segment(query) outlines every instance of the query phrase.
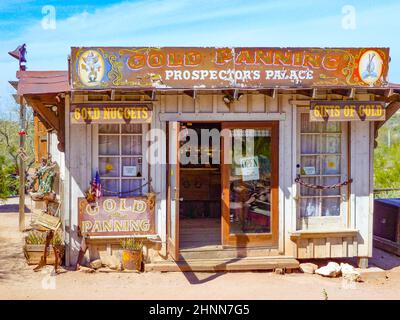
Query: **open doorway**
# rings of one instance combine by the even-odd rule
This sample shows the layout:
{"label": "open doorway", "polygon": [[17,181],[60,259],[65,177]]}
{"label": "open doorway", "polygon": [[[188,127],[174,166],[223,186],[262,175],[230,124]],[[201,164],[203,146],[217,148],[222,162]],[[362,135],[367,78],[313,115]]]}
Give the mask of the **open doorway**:
{"label": "open doorway", "polygon": [[[220,132],[221,127],[219,123],[194,123],[186,122],[181,124],[180,130],[186,130],[186,141],[181,141],[180,156],[180,170],[179,187],[180,193],[179,198],[180,202],[179,207],[179,240],[181,249],[190,249],[221,245],[221,176],[220,153],[220,142],[219,135],[213,140],[210,138],[201,138],[209,133],[216,132]],[[191,139],[191,143],[187,142]]]}

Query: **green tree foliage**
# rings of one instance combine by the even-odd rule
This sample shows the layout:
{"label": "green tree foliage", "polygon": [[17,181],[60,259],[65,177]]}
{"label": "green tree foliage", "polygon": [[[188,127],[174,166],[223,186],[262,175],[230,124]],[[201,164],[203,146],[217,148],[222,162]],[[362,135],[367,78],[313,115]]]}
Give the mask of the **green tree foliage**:
{"label": "green tree foliage", "polygon": [[[19,167],[18,169],[19,159],[18,154],[20,137],[18,133],[20,129],[19,123],[16,117],[10,117],[10,119],[0,119],[0,198],[3,198],[18,194],[18,181]],[[25,160],[27,170],[31,167],[34,162],[33,130],[33,116],[31,108],[27,108],[27,116],[25,150],[27,157],[26,162]]]}
{"label": "green tree foliage", "polygon": [[15,168],[12,162],[8,161],[7,161],[5,156],[0,156],[0,198],[1,200],[16,194],[18,190],[18,180],[14,174]]}
{"label": "green tree foliage", "polygon": [[[374,154],[374,168],[375,172],[374,183],[374,188],[379,189],[400,188],[400,113],[398,112],[382,127],[379,130],[379,134],[377,140],[378,144]],[[390,192],[385,194],[379,194],[383,197],[391,197],[395,196],[400,197],[400,192]]]}

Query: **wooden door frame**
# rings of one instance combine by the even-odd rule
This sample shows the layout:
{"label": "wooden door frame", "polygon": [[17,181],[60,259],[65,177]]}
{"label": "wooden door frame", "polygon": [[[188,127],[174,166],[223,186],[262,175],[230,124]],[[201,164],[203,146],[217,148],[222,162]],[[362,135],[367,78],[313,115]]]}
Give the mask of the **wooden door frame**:
{"label": "wooden door frame", "polygon": [[[175,170],[174,175],[174,179],[176,179],[176,191],[171,189],[171,179],[173,178],[171,175],[171,167],[172,165],[170,159],[171,152],[170,147],[170,139],[172,138],[170,135],[170,128],[171,124],[169,121],[167,124],[167,157],[168,161],[167,172],[167,217],[166,221],[167,225],[167,251],[175,261],[179,260],[179,250],[180,252],[179,243],[179,236],[180,232],[179,223],[179,184],[180,180],[179,161],[179,154],[178,149],[174,151],[177,153],[176,159]],[[171,206],[172,197],[176,198],[175,199],[175,232],[174,236],[175,242],[171,237],[171,215],[172,211]],[[179,136],[180,122],[177,122],[177,131],[176,140],[177,146],[179,146]]]}
{"label": "wooden door frame", "polygon": [[279,121],[267,121],[263,122],[221,122],[221,129],[231,129],[235,128],[242,129],[251,129],[258,128],[262,129],[269,128],[271,129],[271,211],[271,233],[265,234],[252,233],[242,234],[229,234],[230,214],[229,183],[230,171],[230,165],[224,163],[224,137],[221,135],[221,167],[222,165],[221,180],[222,191],[221,200],[221,237],[223,246],[247,247],[258,246],[277,246],[278,242],[279,200],[278,196],[279,180]]}

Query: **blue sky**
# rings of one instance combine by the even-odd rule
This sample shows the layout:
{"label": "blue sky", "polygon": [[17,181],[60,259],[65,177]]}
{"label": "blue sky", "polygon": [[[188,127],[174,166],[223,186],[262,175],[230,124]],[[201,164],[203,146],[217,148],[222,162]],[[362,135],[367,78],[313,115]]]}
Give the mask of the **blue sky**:
{"label": "blue sky", "polygon": [[[27,43],[28,70],[67,70],[67,58],[71,46],[259,46],[267,47],[296,46],[346,47],[368,47],[372,46],[391,47],[391,60],[388,81],[400,83],[400,26],[399,21],[400,1],[324,1],[294,0],[280,1],[230,0],[210,1],[140,0],[136,1],[96,0],[87,1],[71,0],[46,1],[20,0],[0,0],[0,115],[5,116],[12,106],[10,95],[14,91],[7,81],[15,79],[17,61],[6,54],[22,43]],[[56,18],[56,29],[43,29],[42,22],[44,15],[41,8],[49,4],[55,8]],[[346,16],[346,6],[354,7],[355,29],[345,29],[342,23]]]}

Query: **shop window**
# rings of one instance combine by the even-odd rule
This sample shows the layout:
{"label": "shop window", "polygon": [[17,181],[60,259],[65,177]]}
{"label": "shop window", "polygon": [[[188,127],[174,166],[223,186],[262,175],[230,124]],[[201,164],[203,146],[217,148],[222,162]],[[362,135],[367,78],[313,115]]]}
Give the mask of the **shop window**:
{"label": "shop window", "polygon": [[[300,165],[298,169],[302,181],[312,185],[328,186],[336,184],[347,179],[347,159],[346,155],[347,145],[346,135],[347,123],[339,122],[309,122],[309,112],[303,113],[299,112],[299,135],[298,160]],[[344,204],[346,197],[346,187],[331,189],[316,189],[302,185],[298,185],[299,189],[299,213],[300,219],[318,217],[340,217],[344,215]]]}
{"label": "shop window", "polygon": [[97,164],[102,184],[103,192],[104,196],[118,196],[125,197],[142,195],[148,190],[147,185],[147,166],[143,164],[143,156],[145,152],[145,145],[144,135],[147,128],[147,124],[99,124],[97,128],[98,133]]}

